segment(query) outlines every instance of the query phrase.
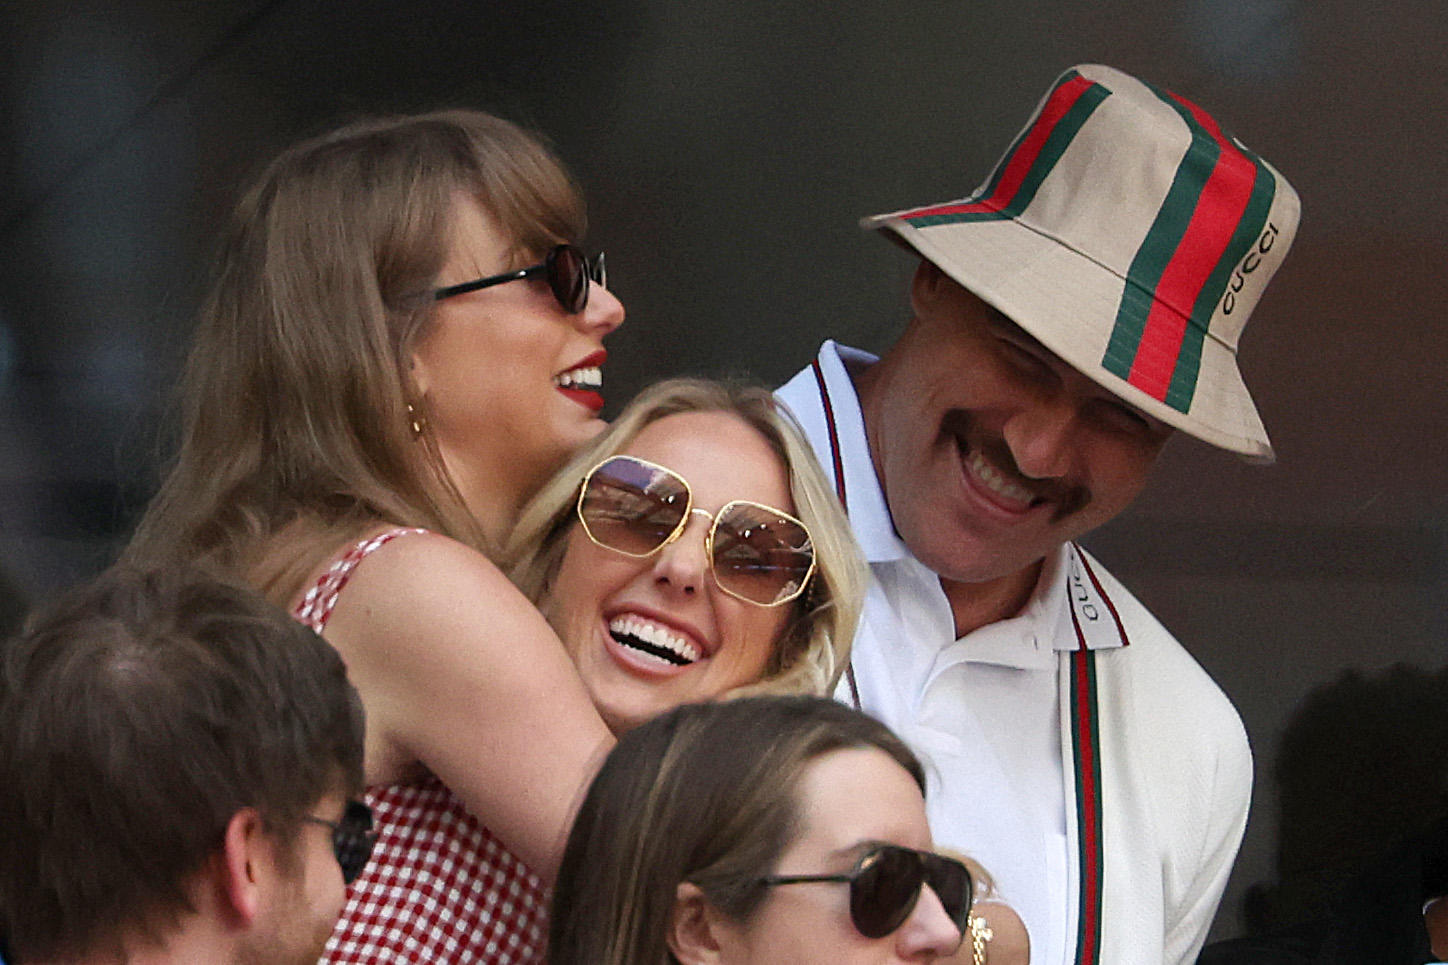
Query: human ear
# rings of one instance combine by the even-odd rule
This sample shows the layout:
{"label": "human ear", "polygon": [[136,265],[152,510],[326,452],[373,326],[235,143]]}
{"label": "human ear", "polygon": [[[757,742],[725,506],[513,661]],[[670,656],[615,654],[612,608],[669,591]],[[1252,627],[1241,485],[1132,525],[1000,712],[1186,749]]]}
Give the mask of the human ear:
{"label": "human ear", "polygon": [[667,935],[667,944],[680,965],[717,965],[722,959],[718,931],[719,919],[718,914],[700,889],[689,881],[678,884]]}
{"label": "human ear", "polygon": [[236,916],[242,925],[250,925],[255,919],[261,907],[262,877],[264,866],[271,862],[271,846],[260,815],[254,808],[245,808],[233,814],[226,827],[218,862],[220,873],[220,895],[230,913]]}
{"label": "human ear", "polygon": [[928,260],[922,259],[917,266],[911,280],[911,303],[916,315],[920,315],[924,307],[932,303],[939,295],[944,285],[951,282],[936,265]]}
{"label": "human ear", "polygon": [[405,381],[410,383],[410,398],[414,400],[421,400],[427,396],[429,384],[428,380],[429,370],[427,365],[414,346],[408,357],[408,363]]}

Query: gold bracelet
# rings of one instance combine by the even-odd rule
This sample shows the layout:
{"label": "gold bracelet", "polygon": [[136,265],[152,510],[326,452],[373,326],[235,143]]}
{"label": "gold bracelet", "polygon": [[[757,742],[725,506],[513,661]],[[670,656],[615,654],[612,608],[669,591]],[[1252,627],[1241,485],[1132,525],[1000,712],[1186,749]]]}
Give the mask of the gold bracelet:
{"label": "gold bracelet", "polygon": [[972,965],[985,965],[987,960],[986,951],[986,944],[995,936],[983,916],[972,916],[969,920],[969,929],[972,946]]}

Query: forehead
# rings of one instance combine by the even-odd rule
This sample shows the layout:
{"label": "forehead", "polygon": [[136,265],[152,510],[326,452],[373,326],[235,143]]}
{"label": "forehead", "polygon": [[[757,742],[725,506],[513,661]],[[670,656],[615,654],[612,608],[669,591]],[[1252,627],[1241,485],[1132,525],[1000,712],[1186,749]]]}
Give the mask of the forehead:
{"label": "forehead", "polygon": [[515,246],[509,233],[493,213],[467,192],[459,190],[453,193],[449,214],[449,233],[446,260],[447,267],[461,270],[463,274],[483,274],[502,270],[499,263],[506,262]]}
{"label": "forehead", "polygon": [[884,842],[923,850],[933,847],[921,791],[910,774],[890,756],[876,747],[858,747],[832,751],[810,762],[802,773],[794,795],[802,829],[798,844],[822,853],[848,852],[867,842]]}
{"label": "forehead", "polygon": [[647,425],[627,444],[620,449],[620,453],[646,459],[674,471],[688,482],[698,504],[705,508],[710,500],[719,504],[734,499],[747,499],[789,509],[789,487],[786,469],[775,449],[759,431],[732,413],[710,411],[681,413],[666,416]]}

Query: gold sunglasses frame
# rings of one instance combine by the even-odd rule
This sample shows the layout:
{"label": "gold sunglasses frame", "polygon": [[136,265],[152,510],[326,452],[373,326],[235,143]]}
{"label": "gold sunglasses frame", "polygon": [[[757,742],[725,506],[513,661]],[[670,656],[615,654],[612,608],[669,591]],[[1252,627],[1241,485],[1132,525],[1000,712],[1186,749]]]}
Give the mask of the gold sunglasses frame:
{"label": "gold sunglasses frame", "polygon": [[[781,606],[796,600],[804,593],[817,569],[818,560],[814,550],[813,537],[804,521],[778,508],[750,500],[738,499],[727,502],[715,513],[694,507],[692,488],[681,474],[665,466],[632,455],[616,454],[604,459],[591,468],[582,480],[575,504],[575,514],[585,534],[596,546],[635,559],[645,559],[658,553],[681,537],[687,528],[689,519],[697,513],[711,520],[705,538],[705,547],[708,569],[715,586],[728,595],[749,604],[769,608]],[[737,506],[747,506],[762,510],[799,526],[808,541],[810,564],[804,576],[790,595],[768,603],[753,600],[727,587],[719,578],[715,563],[714,542],[719,520]],[[624,460],[667,475],[682,484],[686,499],[685,510],[669,535],[657,546],[645,553],[631,553],[600,541],[592,532],[584,513],[584,501],[590,483],[597,471],[615,460]]]}

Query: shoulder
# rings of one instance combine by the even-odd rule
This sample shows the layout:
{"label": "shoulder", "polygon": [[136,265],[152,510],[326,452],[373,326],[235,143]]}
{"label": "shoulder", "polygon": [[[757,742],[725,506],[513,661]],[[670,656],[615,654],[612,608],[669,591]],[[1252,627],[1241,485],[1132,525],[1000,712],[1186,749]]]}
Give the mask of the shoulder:
{"label": "shoulder", "polygon": [[1229,754],[1248,756],[1246,733],[1237,710],[1213,678],[1149,609],[1099,562],[1082,551],[1119,616],[1130,644],[1103,653],[1098,665],[1107,678],[1103,685],[1128,704],[1133,718],[1132,726],[1143,733],[1157,732],[1167,739],[1185,742],[1184,746],[1212,745]]}
{"label": "shoulder", "polygon": [[473,587],[477,582],[510,584],[499,568],[479,550],[439,533],[423,530],[401,533],[369,554],[353,573],[353,585],[359,589],[383,584],[394,590],[406,589],[425,596],[433,596],[437,591]]}
{"label": "shoulder", "polygon": [[326,636],[345,652],[377,647],[396,652],[403,642],[423,639],[450,649],[465,639],[477,642],[479,629],[536,629],[542,620],[536,609],[485,554],[469,546],[435,532],[423,531],[400,536],[373,550],[356,566],[338,600]]}

